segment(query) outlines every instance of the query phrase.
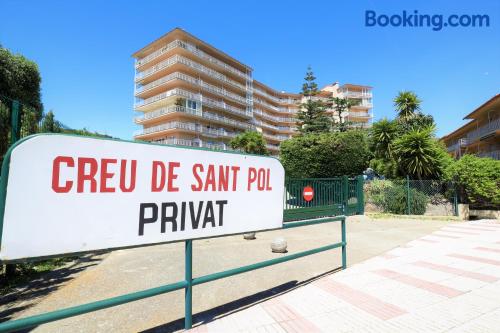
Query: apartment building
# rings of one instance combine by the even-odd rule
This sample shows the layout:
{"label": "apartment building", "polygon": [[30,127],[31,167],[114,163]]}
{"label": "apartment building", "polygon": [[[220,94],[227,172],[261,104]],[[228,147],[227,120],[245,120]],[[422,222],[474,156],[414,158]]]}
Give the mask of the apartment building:
{"label": "apartment building", "polygon": [[[296,133],[296,115],[303,97],[299,94],[278,91],[254,79],[252,68],[181,29],[176,28],[133,54],[135,60],[135,99],[134,108],[139,114],[135,119],[135,123],[143,127],[133,135],[135,139],[159,143],[209,148],[222,150],[229,149],[229,141],[238,134],[247,130],[255,130],[262,133],[267,143],[267,148],[274,154],[279,153],[279,144]],[[349,112],[348,121],[365,126],[371,121],[371,87],[346,84],[342,86],[336,83],[324,88],[319,97],[324,98],[335,96],[342,96],[359,99],[360,103]]]}
{"label": "apartment building", "polygon": [[481,157],[489,157],[500,160],[500,94],[497,94],[463,118],[470,121],[441,139],[445,144],[449,153],[456,158],[459,158],[465,154],[474,154]]}

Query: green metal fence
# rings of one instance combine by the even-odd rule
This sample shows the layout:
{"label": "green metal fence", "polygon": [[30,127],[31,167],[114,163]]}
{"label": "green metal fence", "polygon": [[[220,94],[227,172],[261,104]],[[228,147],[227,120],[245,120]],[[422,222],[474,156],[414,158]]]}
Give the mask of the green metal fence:
{"label": "green metal fence", "polygon": [[440,180],[412,180],[407,177],[406,179],[376,180],[365,183],[365,193],[367,205],[366,209],[371,212],[376,211],[387,213],[410,215],[451,216],[458,216],[457,186],[454,183]]}
{"label": "green metal fence", "polygon": [[[364,196],[363,187],[364,181],[363,176],[358,176],[354,178],[345,177],[329,178],[291,179],[285,180],[284,217],[284,221],[290,221],[322,216],[329,216],[343,213],[347,215],[364,214]],[[306,201],[303,196],[303,189],[310,186],[314,192],[314,196],[312,200]],[[345,206],[345,212],[342,211]]]}

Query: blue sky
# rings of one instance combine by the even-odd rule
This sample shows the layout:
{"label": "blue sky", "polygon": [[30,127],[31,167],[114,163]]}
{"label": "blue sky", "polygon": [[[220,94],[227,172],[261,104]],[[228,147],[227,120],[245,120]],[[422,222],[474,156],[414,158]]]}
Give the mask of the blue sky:
{"label": "blue sky", "polygon": [[[394,116],[392,100],[399,90],[414,90],[423,101],[423,111],[434,116],[438,126],[438,135],[442,136],[464,123],[461,118],[500,91],[500,0],[454,1],[321,1],[309,2],[277,1],[92,1],[31,1],[1,0],[0,44],[37,62],[41,70],[43,100],[46,110],[52,109],[59,120],[73,128],[87,128],[129,140],[137,127],[132,123],[133,83],[134,71],[132,53],[175,27],[180,27],[254,68],[254,78],[280,90],[299,92],[307,65],[312,65],[320,86],[333,82],[366,84],[374,87],[375,119]],[[400,14],[404,10],[426,14],[489,14],[491,27],[473,28],[446,28],[438,32],[426,27],[364,27],[365,10],[373,10],[380,14]]]}

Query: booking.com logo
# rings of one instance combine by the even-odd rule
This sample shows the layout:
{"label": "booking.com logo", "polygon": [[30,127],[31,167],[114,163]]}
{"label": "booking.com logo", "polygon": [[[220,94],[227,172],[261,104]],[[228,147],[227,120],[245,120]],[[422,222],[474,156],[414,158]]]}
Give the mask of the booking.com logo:
{"label": "booking.com logo", "polygon": [[468,15],[467,14],[459,15],[454,14],[446,16],[439,14],[430,15],[426,14],[419,14],[418,10],[414,10],[412,14],[403,9],[401,14],[386,15],[386,14],[377,15],[376,11],[368,10],[365,13],[365,27],[372,27],[377,26],[384,27],[388,26],[397,27],[432,27],[432,31],[439,31],[446,27],[489,27],[490,21],[489,15],[482,14]]}

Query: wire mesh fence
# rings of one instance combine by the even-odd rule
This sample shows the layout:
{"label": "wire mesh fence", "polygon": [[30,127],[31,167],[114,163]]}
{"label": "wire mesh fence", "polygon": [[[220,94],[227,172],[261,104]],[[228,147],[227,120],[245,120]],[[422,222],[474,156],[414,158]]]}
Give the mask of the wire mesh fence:
{"label": "wire mesh fence", "polygon": [[453,216],[457,215],[457,196],[456,187],[453,183],[439,180],[421,180],[396,179],[392,180],[374,180],[365,184],[364,189],[366,204],[365,211],[397,214],[412,215],[447,216]]}

